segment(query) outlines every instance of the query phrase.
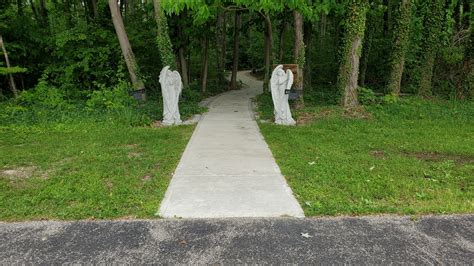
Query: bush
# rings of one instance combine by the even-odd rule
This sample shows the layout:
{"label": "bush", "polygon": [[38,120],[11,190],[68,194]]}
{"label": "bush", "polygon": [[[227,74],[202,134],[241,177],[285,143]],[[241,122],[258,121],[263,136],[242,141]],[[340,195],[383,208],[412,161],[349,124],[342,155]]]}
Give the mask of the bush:
{"label": "bush", "polygon": [[200,85],[198,85],[197,81],[190,83],[189,87],[187,88],[183,88],[181,96],[180,102],[192,102],[199,103],[201,100]]}
{"label": "bush", "polygon": [[41,107],[51,109],[65,109],[70,106],[65,99],[65,96],[63,92],[57,88],[48,84],[43,78],[37,85],[34,89],[27,91],[22,91],[16,101],[17,104],[24,107]]}
{"label": "bush", "polygon": [[106,88],[104,84],[98,84],[99,90],[96,90],[89,94],[89,98],[86,103],[88,110],[91,111],[96,109],[115,110],[124,109],[131,106],[135,105],[136,101],[129,95],[130,88],[131,86],[127,83],[121,80],[116,86],[111,89]]}
{"label": "bush", "polygon": [[385,95],[382,99],[383,103],[386,104],[390,104],[397,103],[399,101],[399,97],[396,95],[392,94],[389,94]]}
{"label": "bush", "polygon": [[371,105],[376,103],[377,102],[377,98],[375,95],[374,91],[373,91],[370,89],[363,87],[358,87],[358,96],[359,102],[363,105]]}

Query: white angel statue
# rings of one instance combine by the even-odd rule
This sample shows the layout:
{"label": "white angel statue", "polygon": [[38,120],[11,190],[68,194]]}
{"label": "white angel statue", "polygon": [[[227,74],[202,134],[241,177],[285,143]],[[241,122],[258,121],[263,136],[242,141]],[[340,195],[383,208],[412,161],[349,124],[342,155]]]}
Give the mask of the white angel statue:
{"label": "white angel statue", "polygon": [[295,125],[296,123],[292,117],[288,101],[289,95],[289,90],[290,90],[294,80],[293,73],[289,69],[285,72],[283,69],[283,65],[279,65],[273,70],[270,83],[272,96],[274,107],[275,123],[283,125]]}
{"label": "white angel statue", "polygon": [[169,70],[170,66],[166,66],[160,71],[159,81],[161,85],[162,90],[163,104],[163,116],[162,125],[175,125],[183,123],[180,118],[179,108],[178,104],[180,95],[182,91],[183,86],[179,72]]}

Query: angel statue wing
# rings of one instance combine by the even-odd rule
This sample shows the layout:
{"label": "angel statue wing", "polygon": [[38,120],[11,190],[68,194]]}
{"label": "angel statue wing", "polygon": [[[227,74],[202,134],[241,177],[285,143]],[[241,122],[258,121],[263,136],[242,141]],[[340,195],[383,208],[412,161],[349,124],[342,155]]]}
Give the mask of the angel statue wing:
{"label": "angel statue wing", "polygon": [[171,95],[170,91],[168,87],[169,81],[169,76],[168,74],[170,66],[164,66],[160,73],[159,80],[162,90],[162,94],[164,109],[163,108],[164,113],[164,115],[163,113],[164,118],[168,118],[171,112],[172,103],[170,103]]}
{"label": "angel statue wing", "polygon": [[175,86],[174,88],[176,93],[176,97],[180,98],[179,97],[181,94],[183,86],[182,80],[180,75],[178,71],[174,70],[176,71],[171,72],[173,73],[173,83]]}
{"label": "angel statue wing", "polygon": [[294,80],[294,76],[291,70],[289,69],[287,69],[286,73],[287,77],[287,81],[286,90],[290,90],[292,86]]}
{"label": "angel statue wing", "polygon": [[164,67],[163,67],[161,71],[159,76],[159,80],[160,84],[164,84],[165,82],[165,80],[167,76],[166,74],[169,70],[170,66],[166,66]]}
{"label": "angel statue wing", "polygon": [[273,70],[272,75],[270,81],[270,86],[272,97],[273,102],[274,106],[274,110],[278,110],[279,102],[280,98],[278,86],[278,76],[277,74],[280,69],[283,69],[283,65],[280,64]]}
{"label": "angel statue wing", "polygon": [[172,113],[175,119],[180,120],[179,113],[179,98],[181,94],[183,85],[179,72],[175,70],[176,71],[173,71],[171,76],[172,76],[173,92],[173,105]]}

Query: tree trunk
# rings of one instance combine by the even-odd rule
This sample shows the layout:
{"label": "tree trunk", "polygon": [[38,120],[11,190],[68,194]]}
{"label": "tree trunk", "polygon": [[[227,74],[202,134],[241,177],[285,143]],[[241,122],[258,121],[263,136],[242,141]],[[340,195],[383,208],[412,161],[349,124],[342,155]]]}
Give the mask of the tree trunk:
{"label": "tree trunk", "polygon": [[320,45],[322,46],[324,42],[324,37],[326,36],[327,28],[327,15],[324,13],[321,14],[320,27],[320,37],[319,35],[320,41]]}
{"label": "tree trunk", "polygon": [[234,47],[233,52],[232,71],[231,78],[229,86],[229,89],[237,89],[237,76],[238,66],[239,46],[239,36],[241,28],[241,16],[240,12],[236,12],[235,14],[234,29],[234,36],[233,45]]}
{"label": "tree trunk", "polygon": [[157,26],[157,44],[160,54],[161,62],[163,66],[170,66],[171,69],[176,70],[176,58],[174,54],[173,49],[168,30],[168,26],[167,21],[165,14],[161,10],[160,0],[153,0],[154,10],[154,15]]}
{"label": "tree trunk", "polygon": [[273,56],[272,52],[273,48],[272,46],[273,40],[272,25],[269,14],[264,14],[265,24],[264,41],[265,39],[264,56],[264,66],[265,64],[264,70],[265,68],[263,87],[263,92],[268,92],[270,91],[269,86],[270,75],[271,69],[271,64]]}
{"label": "tree trunk", "polygon": [[[0,45],[4,55],[7,69],[8,69],[11,67],[7,52],[3,40],[2,35],[0,35]],[[15,98],[18,96],[18,92],[14,81],[13,76],[11,73],[8,74],[9,78],[9,82],[10,86]]]}
{"label": "tree trunk", "polygon": [[335,48],[334,50],[335,52],[333,53],[336,59],[337,57],[338,59],[338,50],[340,46],[340,42],[342,37],[341,23],[342,19],[339,15],[335,14],[333,17],[332,21],[333,21],[335,29],[334,39],[334,43],[333,47]]}
{"label": "tree trunk", "polygon": [[399,96],[401,88],[401,82],[404,68],[405,58],[405,54],[408,47],[409,42],[409,38],[411,19],[411,14],[412,0],[402,0],[400,4],[398,16],[397,23],[393,36],[393,45],[391,59],[391,70],[388,83],[388,90],[394,95]]}
{"label": "tree trunk", "polygon": [[283,20],[283,24],[280,29],[279,36],[279,63],[283,63],[284,59],[284,53],[285,35],[285,31],[286,33],[288,23],[287,22],[284,18]]}
{"label": "tree trunk", "polygon": [[444,8],[445,0],[434,0],[429,3],[429,14],[425,18],[424,25],[422,49],[423,53],[420,65],[420,73],[419,94],[423,96],[427,96],[431,94],[432,79],[434,66],[438,48],[441,42],[440,37],[444,16]]}
{"label": "tree trunk", "polygon": [[366,15],[368,7],[368,0],[351,0],[347,6],[347,11],[344,25],[345,27],[345,34],[341,49],[341,62],[338,75],[337,87],[342,93],[342,100],[341,102],[344,108],[352,108],[358,106],[358,99],[357,97],[359,64],[362,42],[364,35],[366,19]]}
{"label": "tree trunk", "polygon": [[118,5],[117,0],[108,0],[108,2],[111,13],[114,26],[120,45],[129,73],[132,84],[135,90],[144,89],[144,83],[140,79],[138,75],[138,68],[135,57],[132,50],[128,37],[126,33],[122,18],[120,14]]}
{"label": "tree trunk", "polygon": [[225,48],[225,38],[226,36],[224,26],[225,28],[225,12],[221,9],[218,14],[217,21],[217,39],[216,37],[217,42],[216,46],[217,56],[217,74],[218,86],[222,85],[225,77],[224,78],[225,64],[225,57],[226,53]]}
{"label": "tree trunk", "polygon": [[209,51],[209,40],[207,34],[204,35],[203,44],[204,50],[202,56],[202,63],[201,84],[201,91],[203,95],[206,93],[207,87],[208,66]]}
{"label": "tree trunk", "polygon": [[185,52],[183,47],[182,46],[178,48],[178,53],[180,64],[180,68],[181,76],[183,81],[183,85],[184,87],[188,87],[189,83],[188,78],[188,71],[186,57]]}
{"label": "tree trunk", "polygon": [[97,19],[99,16],[97,5],[97,0],[90,0],[91,2],[91,6],[93,11],[93,15],[94,19]]}
{"label": "tree trunk", "polygon": [[48,21],[48,14],[46,6],[45,0],[40,0],[39,3],[40,3],[39,7],[39,14],[40,12],[42,22],[44,26],[47,26],[49,24]]}
{"label": "tree trunk", "polygon": [[[188,68],[187,67],[188,78],[188,82],[193,79],[191,77],[192,74],[191,71],[192,73],[192,62],[191,53],[191,49],[186,49],[187,53],[187,62],[186,60],[187,64]],[[189,43],[189,39],[188,37],[186,42]]]}
{"label": "tree trunk", "polygon": [[294,61],[298,66],[297,80],[294,85],[294,88],[302,94],[303,90],[303,69],[305,62],[305,49],[303,37],[303,18],[301,14],[297,11],[293,11],[294,19],[295,36],[294,41],[294,48],[293,53]]}
{"label": "tree trunk", "polygon": [[313,29],[312,31],[313,27],[311,22],[308,22],[304,24],[304,33],[305,55],[305,62],[303,75],[304,81],[304,88],[311,88],[312,79],[311,78],[312,74],[311,57],[310,53],[312,49]]}
{"label": "tree trunk", "polygon": [[366,82],[366,74],[372,45],[373,37],[375,33],[376,23],[376,14],[370,11],[368,11],[366,26],[366,32],[364,38],[362,54],[360,66],[359,81],[360,86],[365,86]]}
{"label": "tree trunk", "polygon": [[[181,66],[180,70],[182,79],[183,81],[183,85],[185,88],[189,86],[189,76],[187,60],[186,59],[187,51],[186,47],[185,42],[181,42],[181,44],[179,48],[178,49],[178,55],[180,62],[180,66]],[[177,34],[179,39],[182,40],[186,37],[183,32],[182,24],[180,23],[177,28]],[[180,18],[184,20],[186,15],[186,12],[184,12],[180,14]]]}
{"label": "tree trunk", "polygon": [[41,23],[40,18],[39,18],[37,10],[35,4],[33,0],[29,0],[29,2],[33,15],[35,19],[38,23]]}
{"label": "tree trunk", "polygon": [[24,12],[23,8],[24,6],[23,0],[17,0],[17,13],[19,16],[23,16]]}
{"label": "tree trunk", "polygon": [[[393,18],[392,12],[393,10],[394,0],[384,0],[383,3],[386,7],[385,11],[383,15],[383,22],[384,36],[389,36],[391,33],[393,26]],[[400,0],[396,0],[398,1]]]}

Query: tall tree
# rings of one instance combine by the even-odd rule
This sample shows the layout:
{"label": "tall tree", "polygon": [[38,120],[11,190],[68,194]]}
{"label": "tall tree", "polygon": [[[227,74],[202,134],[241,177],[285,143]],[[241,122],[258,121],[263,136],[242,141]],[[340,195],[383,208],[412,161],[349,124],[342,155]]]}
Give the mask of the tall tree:
{"label": "tall tree", "polygon": [[269,92],[269,84],[271,68],[271,63],[273,59],[273,37],[272,24],[269,13],[262,13],[264,20],[265,29],[264,34],[264,67],[265,75],[264,73],[263,91],[265,92]]}
{"label": "tall tree", "polygon": [[138,74],[138,66],[134,55],[127,35],[125,29],[122,18],[120,14],[118,4],[116,0],[108,0],[108,2],[111,13],[114,26],[120,45],[124,59],[125,60],[133,87],[137,90],[144,89],[144,83],[140,78]]}
{"label": "tall tree", "polygon": [[[0,48],[1,48],[4,55],[5,60],[7,69],[10,69],[11,67],[8,55],[3,40],[1,33],[0,36]],[[18,92],[16,86],[12,73],[10,73],[8,74],[9,78],[9,82],[10,86],[15,98],[18,96]]]}
{"label": "tall tree", "polygon": [[[186,56],[187,54],[189,59],[189,56],[187,46],[187,41],[182,41],[179,46],[178,49],[178,53],[179,63],[181,75],[183,81],[183,85],[185,88],[189,86],[189,76],[188,59],[187,61]],[[183,27],[184,22],[187,18],[187,14],[186,10],[180,14],[180,18],[181,22],[178,24],[177,31],[178,38],[182,40],[187,38],[187,36],[185,36],[184,29],[184,25]]]}
{"label": "tall tree", "polygon": [[279,48],[278,59],[278,63],[283,63],[284,59],[284,50],[285,38],[285,34],[287,30],[288,26],[288,22],[286,20],[284,16],[282,19],[282,25],[280,26],[279,39]]}
{"label": "tall tree", "polygon": [[46,6],[46,1],[44,0],[39,0],[39,11],[43,25],[46,26],[48,25],[48,12]]}
{"label": "tall tree", "polygon": [[346,108],[356,107],[358,104],[357,92],[358,86],[358,76],[360,55],[362,46],[362,41],[364,36],[366,19],[366,15],[368,8],[368,0],[349,0],[346,7],[346,12],[344,26],[344,36],[342,42],[341,53],[341,61],[338,75],[337,86],[342,94],[342,105]]}
{"label": "tall tree", "polygon": [[295,31],[294,44],[293,54],[294,62],[298,65],[297,78],[297,82],[295,82],[295,89],[300,91],[302,94],[303,88],[303,70],[305,62],[305,48],[303,36],[303,17],[299,11],[293,11],[294,23],[294,33]]}
{"label": "tall tree", "polygon": [[423,31],[422,56],[420,64],[420,74],[419,89],[418,93],[423,96],[427,96],[431,94],[432,79],[435,60],[441,40],[442,23],[444,15],[445,0],[433,0],[427,2],[428,6],[428,12],[425,16],[424,21]]}
{"label": "tall tree", "polygon": [[226,18],[225,20],[226,15],[224,11],[225,10],[220,9],[217,16],[217,34],[216,38],[217,44],[216,42],[217,62],[217,76],[218,86],[222,85],[225,77],[224,76],[225,67],[226,47],[226,35],[225,28]]}
{"label": "tall tree", "polygon": [[161,8],[161,0],[153,0],[154,10],[154,15],[157,26],[157,44],[160,54],[160,58],[163,66],[170,66],[171,69],[176,69],[176,59],[174,54],[172,45],[168,29],[168,25],[166,17]]}
{"label": "tall tree", "polygon": [[209,56],[209,41],[208,34],[204,34],[202,42],[202,46],[204,50],[202,54],[202,58],[201,63],[202,61],[201,80],[201,91],[203,94],[206,93],[207,87],[208,66]]}
{"label": "tall tree", "polygon": [[313,39],[313,25],[312,23],[308,21],[308,22],[304,24],[304,37],[305,51],[305,55],[307,55],[305,58],[305,64],[303,67],[304,71],[303,69],[304,88],[310,88],[311,86],[312,78],[312,64],[311,66],[312,61],[311,58],[310,53],[312,49]]}
{"label": "tall tree", "polygon": [[365,31],[363,44],[363,48],[361,57],[359,77],[359,83],[361,86],[365,86],[366,78],[366,74],[369,60],[374,36],[377,25],[377,17],[376,10],[371,8],[367,13],[366,29]]}
{"label": "tall tree", "polygon": [[406,50],[408,49],[410,29],[412,9],[412,0],[401,0],[399,7],[398,15],[395,28],[393,35],[392,50],[390,65],[391,69],[388,84],[388,89],[392,94],[397,96],[400,94],[401,84],[402,77],[404,68]]}
{"label": "tall tree", "polygon": [[233,50],[232,69],[231,78],[229,86],[229,89],[237,89],[237,75],[238,67],[239,45],[239,38],[241,27],[241,14],[238,10],[234,15],[234,29]]}

